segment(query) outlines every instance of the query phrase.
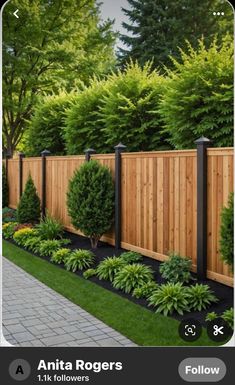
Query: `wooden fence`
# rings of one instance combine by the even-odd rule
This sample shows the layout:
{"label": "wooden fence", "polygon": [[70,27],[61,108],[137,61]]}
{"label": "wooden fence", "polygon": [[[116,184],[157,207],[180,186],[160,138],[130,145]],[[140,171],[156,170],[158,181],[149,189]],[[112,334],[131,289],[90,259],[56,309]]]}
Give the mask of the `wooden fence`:
{"label": "wooden fence", "polygon": [[[166,259],[166,255],[171,251],[177,252],[184,256],[192,257],[193,268],[196,272],[197,264],[197,222],[198,218],[197,205],[197,187],[198,183],[197,166],[197,150],[179,151],[121,153],[121,247],[130,250],[138,251],[147,256],[162,261]],[[227,204],[229,194],[233,189],[233,148],[210,148],[206,150],[207,168],[207,232],[206,236],[207,246],[207,277],[232,286],[233,279],[228,267],[220,260],[219,247],[220,217],[222,206]],[[46,158],[46,207],[53,216],[61,220],[68,231],[76,232],[72,226],[66,209],[66,193],[68,186],[68,182],[75,170],[80,167],[85,160],[84,156],[51,156]],[[41,199],[42,197],[42,158],[22,158],[22,182],[23,188],[30,172]],[[7,161],[10,207],[16,208],[19,198],[19,159],[11,159]],[[115,154],[95,155],[92,158],[109,167],[115,181]],[[115,241],[114,227],[102,239],[114,245]]]}

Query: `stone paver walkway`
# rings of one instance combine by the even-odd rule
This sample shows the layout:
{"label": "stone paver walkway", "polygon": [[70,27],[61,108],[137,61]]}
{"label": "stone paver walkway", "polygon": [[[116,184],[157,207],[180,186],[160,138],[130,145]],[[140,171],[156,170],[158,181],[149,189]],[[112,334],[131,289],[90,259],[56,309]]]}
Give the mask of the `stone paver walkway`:
{"label": "stone paver walkway", "polygon": [[3,305],[2,309],[3,327],[3,333],[6,340],[13,345],[22,346],[80,346],[113,347],[125,347],[136,346],[135,344],[114,330],[62,296],[46,286],[3,257]]}

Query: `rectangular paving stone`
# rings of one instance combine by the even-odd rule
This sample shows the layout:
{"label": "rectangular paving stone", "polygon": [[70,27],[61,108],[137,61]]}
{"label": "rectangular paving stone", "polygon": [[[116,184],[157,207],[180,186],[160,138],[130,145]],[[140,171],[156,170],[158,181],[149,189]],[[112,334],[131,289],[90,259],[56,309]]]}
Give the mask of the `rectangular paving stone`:
{"label": "rectangular paving stone", "polygon": [[14,333],[23,332],[27,331],[25,327],[23,325],[19,324],[14,324],[16,325],[9,325],[8,324],[7,329],[10,333]]}
{"label": "rectangular paving stone", "polygon": [[53,346],[57,344],[65,343],[70,342],[74,340],[74,338],[73,336],[68,334],[65,334],[63,335],[44,338],[41,339],[42,343],[43,343],[47,346]]}
{"label": "rectangular paving stone", "polygon": [[27,332],[19,332],[21,333],[16,333],[14,334],[14,338],[15,338],[17,342],[26,342],[30,341],[35,338],[34,337],[31,333]]}

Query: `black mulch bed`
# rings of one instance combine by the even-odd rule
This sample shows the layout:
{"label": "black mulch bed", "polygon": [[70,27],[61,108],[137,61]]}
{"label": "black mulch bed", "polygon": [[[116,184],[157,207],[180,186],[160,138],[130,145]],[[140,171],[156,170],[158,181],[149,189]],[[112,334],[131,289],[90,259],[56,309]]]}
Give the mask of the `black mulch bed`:
{"label": "black mulch bed", "polygon": [[[206,280],[199,280],[191,281],[191,284],[200,283],[207,284],[214,292],[219,301],[216,303],[211,305],[208,309],[201,311],[187,312],[182,316],[175,313],[171,316],[180,321],[186,318],[194,318],[201,322],[201,324],[205,326],[206,324],[205,320],[207,313],[215,311],[216,313],[220,314],[225,310],[233,306],[233,288],[208,279]],[[96,277],[91,277],[89,280],[121,296],[154,312],[154,308],[149,306],[147,300],[143,299],[138,299],[132,296],[114,288],[109,281],[100,280]],[[96,257],[94,268],[104,259],[109,256],[118,256],[126,250],[122,249],[116,250],[114,246],[108,244],[100,241],[96,250],[92,250]],[[71,244],[65,247],[72,249],[87,249],[91,250],[90,240],[85,237],[65,231],[63,237],[71,240]],[[154,278],[158,284],[167,283],[160,275],[159,270],[160,262],[148,257],[143,257],[143,263],[151,267],[154,272]],[[76,274],[82,277],[83,272],[77,270]],[[46,257],[40,257],[49,261],[50,261],[50,258]],[[58,266],[64,269],[64,264]],[[196,273],[191,275],[196,279]],[[10,242],[16,244],[12,241]]]}

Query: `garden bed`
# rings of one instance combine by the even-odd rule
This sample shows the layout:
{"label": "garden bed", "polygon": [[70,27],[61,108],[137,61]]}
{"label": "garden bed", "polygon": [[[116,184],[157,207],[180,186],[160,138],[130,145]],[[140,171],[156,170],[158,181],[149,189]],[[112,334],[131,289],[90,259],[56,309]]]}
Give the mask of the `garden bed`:
{"label": "garden bed", "polygon": [[[233,288],[224,285],[208,279],[203,281],[199,280],[191,281],[190,284],[199,283],[207,284],[219,300],[218,302],[210,305],[206,310],[189,312],[184,313],[184,315],[173,313],[172,317],[180,321],[187,317],[197,319],[204,327],[206,324],[205,319],[208,312],[215,312],[220,314],[225,310],[233,306]],[[151,311],[155,312],[154,308],[148,305],[147,299],[138,299],[129,294],[127,294],[120,290],[115,289],[109,281],[101,280],[95,276],[88,279],[91,280],[90,281],[133,302],[146,308]],[[92,250],[96,257],[94,267],[96,267],[99,263],[107,257],[118,256],[126,250],[121,249],[117,250],[111,245],[100,241],[96,250]],[[66,247],[73,249],[85,249],[90,250],[91,248],[89,239],[83,236],[77,235],[66,231],[64,234],[65,237],[71,240],[71,244]],[[159,270],[160,262],[148,257],[143,257],[143,263],[151,267],[154,272],[154,278],[158,284],[167,283],[160,275]],[[83,271],[76,271],[74,274],[82,277]],[[39,257],[46,260],[50,263],[50,257]],[[57,266],[63,269],[65,268],[63,264]],[[11,243],[15,244],[15,241],[10,240]],[[194,278],[196,278],[196,274],[192,274]]]}

